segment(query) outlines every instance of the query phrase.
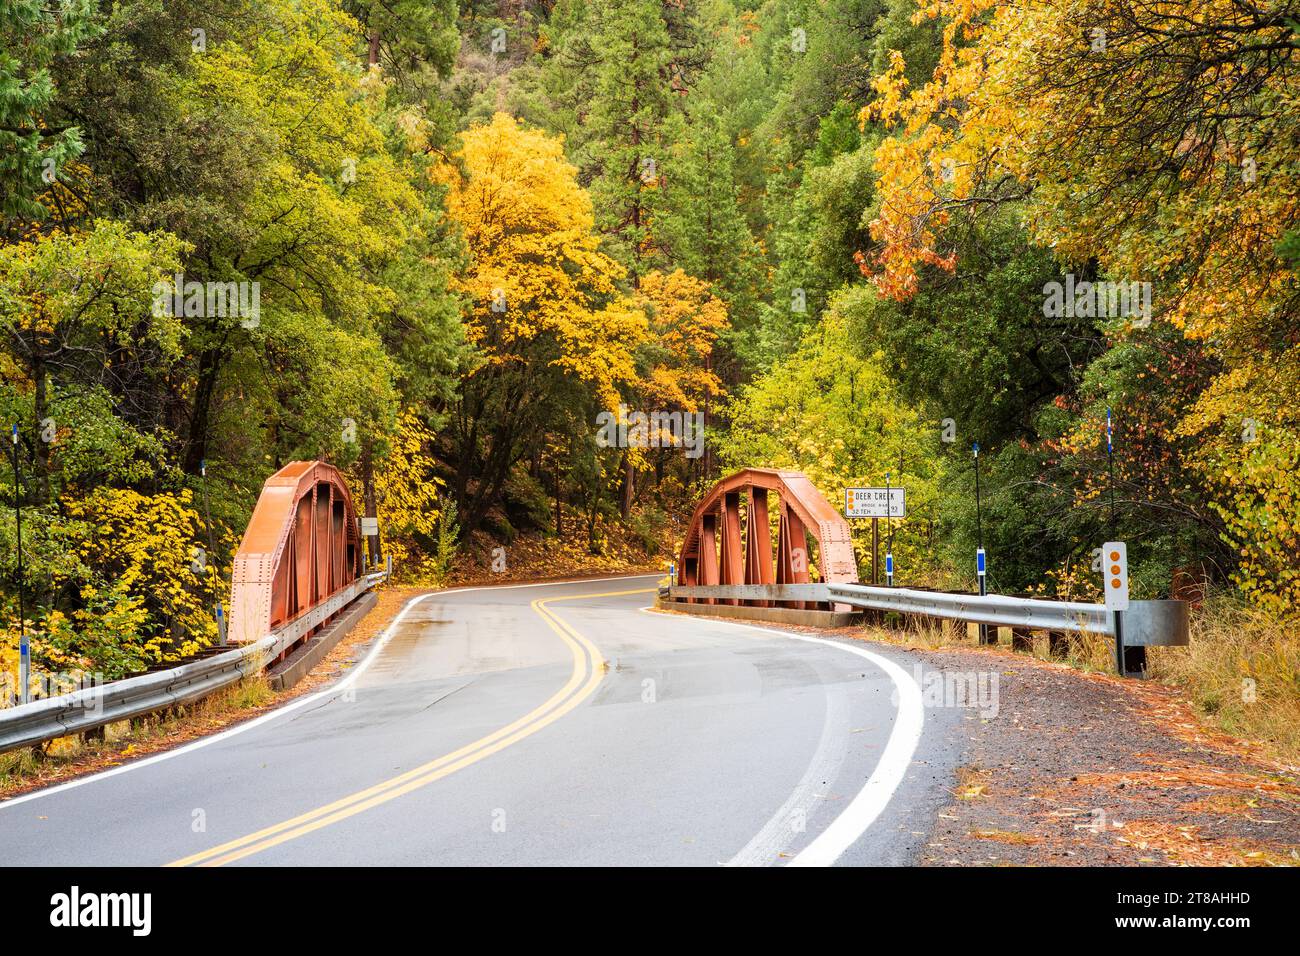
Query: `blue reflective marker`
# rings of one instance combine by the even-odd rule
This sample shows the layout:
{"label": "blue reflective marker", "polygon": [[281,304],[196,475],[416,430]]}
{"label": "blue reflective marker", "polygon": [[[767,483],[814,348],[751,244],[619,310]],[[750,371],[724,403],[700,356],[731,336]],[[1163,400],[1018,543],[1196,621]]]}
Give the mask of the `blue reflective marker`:
{"label": "blue reflective marker", "polygon": [[12,444],[16,445],[18,440],[18,425],[15,423],[11,425],[12,431]]}
{"label": "blue reflective marker", "polygon": [[894,570],[893,567],[893,557],[891,553],[887,553],[886,558],[886,574],[892,575]]}
{"label": "blue reflective marker", "polygon": [[986,554],[984,548],[979,548],[977,551],[977,573],[981,576],[985,575],[986,571]]}
{"label": "blue reflective marker", "polygon": [[1108,452],[1113,452],[1113,442],[1112,420],[1111,409],[1107,408],[1107,444]]}
{"label": "blue reflective marker", "polygon": [[978,442],[973,442],[973,452],[975,457],[978,457],[980,447]]}

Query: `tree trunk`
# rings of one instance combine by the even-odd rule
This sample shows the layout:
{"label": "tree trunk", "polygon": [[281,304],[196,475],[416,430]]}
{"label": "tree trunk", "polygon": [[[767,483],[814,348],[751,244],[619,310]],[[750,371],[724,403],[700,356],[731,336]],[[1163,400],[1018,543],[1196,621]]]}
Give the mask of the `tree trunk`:
{"label": "tree trunk", "polygon": [[635,487],[635,472],[630,455],[624,451],[623,460],[623,473],[622,490],[620,506],[620,513],[623,520],[628,517],[633,502]]}
{"label": "tree trunk", "polygon": [[204,350],[200,357],[195,393],[183,469],[187,474],[198,475],[202,461],[206,458],[206,443],[209,429],[211,404],[215,393],[220,367],[220,356],[215,350]]}
{"label": "tree trunk", "polygon": [[560,474],[557,467],[554,477],[555,524],[556,537],[561,539],[563,535]]}

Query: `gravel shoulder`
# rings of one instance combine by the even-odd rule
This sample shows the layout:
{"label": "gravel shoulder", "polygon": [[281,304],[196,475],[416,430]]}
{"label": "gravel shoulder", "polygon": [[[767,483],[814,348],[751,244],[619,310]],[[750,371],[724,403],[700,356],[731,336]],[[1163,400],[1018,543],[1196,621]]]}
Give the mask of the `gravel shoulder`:
{"label": "gravel shoulder", "polygon": [[949,804],[941,811],[920,862],[925,865],[984,865],[1259,866],[1300,864],[1300,770],[1262,757],[1251,744],[1205,728],[1178,690],[1149,681],[1123,680],[1000,649],[920,651],[932,667],[958,672],[998,669],[1000,696],[998,714],[994,719],[961,722],[965,751]]}

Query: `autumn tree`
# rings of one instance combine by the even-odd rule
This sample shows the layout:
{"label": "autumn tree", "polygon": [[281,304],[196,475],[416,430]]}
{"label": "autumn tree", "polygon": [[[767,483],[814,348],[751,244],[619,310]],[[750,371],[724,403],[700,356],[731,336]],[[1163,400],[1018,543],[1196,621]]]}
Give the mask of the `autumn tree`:
{"label": "autumn tree", "polygon": [[1299,491],[1287,451],[1300,435],[1293,397],[1300,388],[1300,348],[1293,331],[1300,286],[1283,250],[1300,208],[1283,172],[1294,162],[1294,4],[1256,8],[1227,1],[1202,4],[1195,10],[1114,0],[1079,8],[1055,3],[946,2],[923,2],[915,17],[943,22],[941,54],[927,83],[910,87],[903,53],[894,50],[865,119],[892,125],[875,154],[885,189],[861,265],[885,295],[904,299],[917,291],[920,267],[955,268],[955,240],[977,219],[999,208],[1017,208],[1033,241],[1053,249],[1060,262],[1080,271],[1095,267],[1104,278],[1153,284],[1156,318],[1205,348],[1222,369],[1169,435],[1194,437],[1200,479],[1214,487],[1229,539],[1242,558],[1238,581],[1254,594],[1294,608],[1300,601],[1300,580],[1286,569],[1300,558],[1290,521],[1237,521],[1236,516],[1282,507]]}
{"label": "autumn tree", "polygon": [[[729,328],[727,305],[714,294],[710,284],[678,269],[670,273],[652,272],[643,279],[640,292],[649,305],[650,333],[644,349],[649,365],[639,389],[645,408],[703,413],[705,450],[701,464],[705,474],[709,472],[712,452],[709,444],[710,414],[724,396],[723,384],[714,368],[714,354],[718,340]],[[657,475],[661,477],[667,454],[662,445],[655,461]]]}
{"label": "autumn tree", "polygon": [[[199,617],[209,615],[217,576],[192,579],[190,548],[217,548],[207,567],[227,572],[232,529],[242,529],[266,474],[293,458],[326,458],[347,466],[366,447],[379,469],[403,408],[435,428],[461,368],[460,314],[447,277],[460,259],[459,242],[426,169],[446,149],[445,125],[423,93],[450,61],[449,5],[425,6],[428,22],[387,23],[381,69],[371,71],[358,25],[337,0],[183,0],[74,3],[8,5],[2,22],[1,85],[13,87],[0,138],[13,134],[35,150],[2,189],[22,187],[43,209],[7,207],[0,258],[0,408],[20,426],[28,589],[59,639],[40,646],[52,656],[100,646],[109,619],[123,634],[165,634],[172,611],[129,587],[144,566],[115,553],[149,537],[141,525],[119,520],[83,554],[87,526],[123,510],[175,517],[156,587],[203,592]],[[208,307],[168,312],[175,274],[200,288],[235,283],[261,303],[254,312]],[[0,617],[12,622],[15,568],[7,545],[0,566]],[[55,183],[28,176],[77,140],[76,160],[55,162]],[[192,618],[171,637],[204,640],[211,629]],[[211,514],[195,515],[204,461]]]}
{"label": "autumn tree", "polygon": [[[142,367],[170,365],[179,359],[186,337],[182,319],[155,309],[153,286],[176,269],[182,250],[175,238],[162,234],[131,233],[121,225],[104,221],[82,236],[61,236],[0,247],[0,347],[15,360],[31,390],[31,418],[25,422],[27,435],[36,435],[49,428],[51,393],[62,380],[83,388],[95,384],[122,395],[124,386]],[[32,442],[38,505],[49,503],[49,440]]]}
{"label": "autumn tree", "polygon": [[464,133],[460,167],[448,164],[441,172],[448,184],[448,212],[461,225],[471,263],[455,284],[468,303],[465,326],[478,360],[462,380],[445,434],[454,473],[452,488],[465,530],[475,530],[499,499],[512,467],[524,458],[568,406],[590,410],[592,425],[597,408],[616,409],[620,388],[636,379],[632,352],[645,333],[645,315],[617,287],[625,272],[615,260],[599,250],[591,202],[557,140],[499,113],[489,125],[475,127]]}

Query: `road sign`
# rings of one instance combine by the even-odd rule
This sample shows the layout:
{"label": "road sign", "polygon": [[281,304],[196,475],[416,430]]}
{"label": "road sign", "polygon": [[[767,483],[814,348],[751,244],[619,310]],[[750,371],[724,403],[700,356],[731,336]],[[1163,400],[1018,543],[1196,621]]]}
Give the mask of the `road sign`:
{"label": "road sign", "polygon": [[379,534],[377,517],[368,517],[364,516],[359,519],[361,530],[360,532],[362,536],[373,536]]}
{"label": "road sign", "polygon": [[1123,611],[1129,608],[1129,577],[1127,561],[1126,546],[1123,542],[1108,542],[1103,545],[1102,551],[1105,601],[1105,606],[1112,611]]}
{"label": "road sign", "polygon": [[845,515],[849,518],[905,518],[905,490],[901,488],[846,488],[845,493],[846,502]]}

